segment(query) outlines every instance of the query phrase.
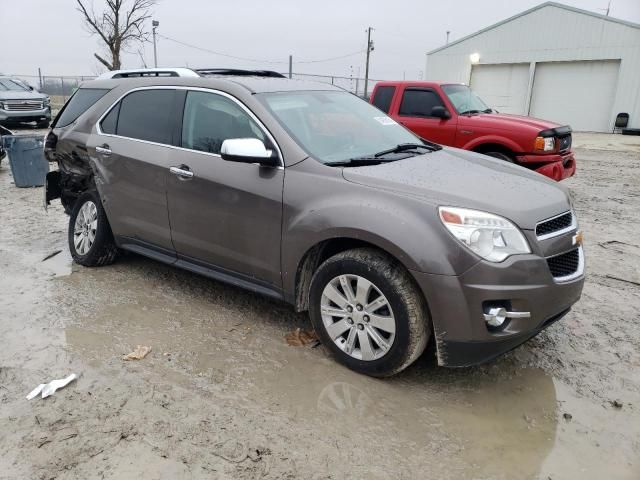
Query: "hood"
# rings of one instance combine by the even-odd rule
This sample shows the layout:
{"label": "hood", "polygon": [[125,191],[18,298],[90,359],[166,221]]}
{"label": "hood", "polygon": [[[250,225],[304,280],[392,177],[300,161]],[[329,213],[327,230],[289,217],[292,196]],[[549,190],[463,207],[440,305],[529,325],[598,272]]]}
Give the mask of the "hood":
{"label": "hood", "polygon": [[522,229],[533,229],[539,221],[567,211],[570,207],[567,191],[564,187],[542,175],[503,161],[472,152],[453,148],[445,149],[393,162],[376,165],[344,168],[343,176],[347,181],[376,188],[394,191],[405,195],[416,196],[435,206],[445,205],[475,209],[497,214],[513,221]]}
{"label": "hood", "polygon": [[[481,113],[482,114],[473,115],[471,118],[481,119],[484,125],[499,129],[511,129],[515,126],[520,126],[524,125],[529,126],[537,133],[543,130],[556,128],[562,125],[553,122],[532,117],[500,113],[493,113],[489,114]],[[460,116],[460,120],[466,118],[466,116]]]}
{"label": "hood", "polygon": [[17,91],[13,90],[9,91],[4,90],[0,90],[0,100],[44,100],[48,97],[41,93],[33,91]]}

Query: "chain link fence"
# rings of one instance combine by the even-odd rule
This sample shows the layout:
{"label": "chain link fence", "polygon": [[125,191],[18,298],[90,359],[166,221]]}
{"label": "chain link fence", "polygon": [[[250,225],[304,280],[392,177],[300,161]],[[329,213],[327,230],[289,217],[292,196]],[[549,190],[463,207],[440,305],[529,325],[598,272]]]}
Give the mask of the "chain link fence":
{"label": "chain link fence", "polygon": [[[92,75],[71,76],[67,75],[26,75],[12,74],[11,76],[18,78],[39,91],[50,96],[51,100],[52,110],[55,112],[60,109],[77,88],[84,82],[96,78]],[[333,85],[362,97],[364,96],[364,78],[359,77],[318,74],[292,73],[292,79],[302,79],[316,81]],[[370,94],[378,80],[370,78],[368,82],[368,96]],[[289,72],[281,72],[287,77]]]}

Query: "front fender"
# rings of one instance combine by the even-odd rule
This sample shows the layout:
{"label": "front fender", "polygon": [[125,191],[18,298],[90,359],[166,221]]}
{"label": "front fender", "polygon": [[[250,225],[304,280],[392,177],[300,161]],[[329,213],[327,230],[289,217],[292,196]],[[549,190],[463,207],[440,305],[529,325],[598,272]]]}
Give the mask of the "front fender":
{"label": "front fender", "polygon": [[306,253],[315,246],[327,240],[339,238],[360,240],[376,246],[393,256],[409,270],[442,275],[456,275],[473,266],[478,260],[449,234],[438,219],[437,207],[419,199],[346,181],[339,175],[316,175],[307,171],[289,168],[285,177],[283,228],[282,235],[282,267],[283,285],[286,295],[295,292],[296,272]]}

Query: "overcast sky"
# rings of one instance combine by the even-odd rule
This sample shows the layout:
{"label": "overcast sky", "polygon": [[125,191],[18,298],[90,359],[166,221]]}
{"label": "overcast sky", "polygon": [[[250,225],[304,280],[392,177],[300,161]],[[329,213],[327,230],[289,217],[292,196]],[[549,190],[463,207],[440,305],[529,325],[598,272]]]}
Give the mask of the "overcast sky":
{"label": "overcast sky", "polygon": [[[425,66],[425,52],[444,44],[447,30],[451,31],[450,39],[455,40],[541,3],[536,0],[395,0],[391,1],[337,0],[160,0],[154,10],[154,18],[160,21],[159,34],[206,49],[261,61],[253,62],[228,58],[181,45],[164,38],[158,40],[159,65],[166,66],[265,68],[286,71],[289,53],[293,55],[295,72],[341,75],[363,74],[367,27],[372,25],[375,47],[371,62],[371,78],[378,79],[420,78]],[[0,72],[21,75],[37,75],[38,66],[47,75],[94,75],[104,70],[93,57],[93,51],[103,52],[97,37],[89,35],[82,25],[81,15],[75,10],[76,0],[0,0]],[[612,0],[610,16],[640,24],[640,0]],[[609,0],[566,0],[567,4],[604,14]],[[123,59],[125,67],[140,67],[142,63],[139,54],[126,54]],[[147,65],[153,65],[153,47],[148,43],[142,50]],[[301,63],[346,55],[361,52],[345,58],[313,63]],[[105,0],[92,0],[98,11]]]}

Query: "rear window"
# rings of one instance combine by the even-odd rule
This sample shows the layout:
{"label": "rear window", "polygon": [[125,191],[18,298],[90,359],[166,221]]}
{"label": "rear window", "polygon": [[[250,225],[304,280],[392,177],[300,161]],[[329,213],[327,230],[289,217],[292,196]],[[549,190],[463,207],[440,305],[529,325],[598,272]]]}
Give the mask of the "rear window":
{"label": "rear window", "polygon": [[120,103],[119,115],[117,121],[117,135],[130,138],[165,144],[171,144],[171,115],[174,98],[174,91],[169,89],[152,89],[132,92],[123,99]]}
{"label": "rear window", "polygon": [[373,104],[378,108],[384,112],[389,114],[390,107],[395,91],[395,87],[391,86],[381,86],[376,89],[375,94],[373,100]]}
{"label": "rear window", "polygon": [[74,122],[75,120],[92,106],[110,90],[106,89],[101,89],[81,88],[76,91],[69,100],[58,115],[54,124],[55,127],[64,127]]}

